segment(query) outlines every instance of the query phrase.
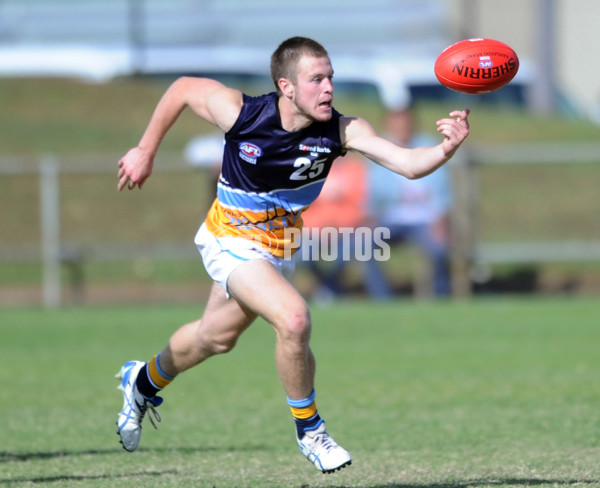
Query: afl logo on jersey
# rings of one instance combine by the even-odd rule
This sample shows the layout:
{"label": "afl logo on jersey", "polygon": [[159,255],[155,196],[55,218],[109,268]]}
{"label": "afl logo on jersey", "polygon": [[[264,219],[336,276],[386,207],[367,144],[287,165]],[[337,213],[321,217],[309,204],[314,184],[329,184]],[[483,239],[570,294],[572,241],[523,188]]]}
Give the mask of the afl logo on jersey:
{"label": "afl logo on jersey", "polygon": [[261,156],[263,153],[262,149],[254,144],[247,142],[243,142],[238,145],[240,151],[239,154],[240,158],[247,162],[251,164],[256,164],[256,159]]}

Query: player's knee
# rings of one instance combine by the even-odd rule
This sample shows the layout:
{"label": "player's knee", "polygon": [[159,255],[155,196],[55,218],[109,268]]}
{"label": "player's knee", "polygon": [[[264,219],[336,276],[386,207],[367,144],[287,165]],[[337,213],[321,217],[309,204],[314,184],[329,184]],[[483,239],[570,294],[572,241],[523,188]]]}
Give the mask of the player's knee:
{"label": "player's knee", "polygon": [[283,321],[280,327],[280,333],[283,339],[288,342],[303,346],[308,343],[311,331],[311,322],[310,313],[307,307],[300,307],[299,309],[293,310],[288,310],[284,316]]}

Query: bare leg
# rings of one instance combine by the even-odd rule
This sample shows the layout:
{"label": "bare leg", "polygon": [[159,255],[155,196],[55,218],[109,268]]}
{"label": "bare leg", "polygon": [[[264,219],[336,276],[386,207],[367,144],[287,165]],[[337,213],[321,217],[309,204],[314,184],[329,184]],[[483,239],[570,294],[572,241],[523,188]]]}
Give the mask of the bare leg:
{"label": "bare leg", "polygon": [[[184,325],[172,335],[167,346],[160,355],[160,367],[168,375],[172,377],[216,354],[228,352],[234,347],[239,337],[259,315],[271,324],[276,334],[275,356],[277,369],[284,389],[290,400],[298,400],[297,405],[288,401],[291,407],[309,411],[313,416],[305,419],[316,421],[314,425],[303,424],[305,417],[295,417],[298,444],[302,453],[322,472],[333,472],[352,463],[352,456],[331,438],[319,416],[313,398],[315,370],[315,359],[309,345],[311,330],[310,312],[304,299],[273,265],[266,260],[258,259],[245,262],[237,267],[229,277],[228,286],[232,299],[227,299],[224,291],[218,284],[214,284],[203,318]],[[132,418],[128,410],[119,417],[127,417],[126,425],[118,428],[124,447],[131,451],[136,449],[139,442],[143,413]]]}
{"label": "bare leg", "polygon": [[309,309],[304,299],[273,265],[265,260],[252,260],[240,265],[229,277],[228,285],[231,295],[240,303],[256,314],[261,316],[271,324],[276,334],[275,356],[278,373],[287,396],[292,399],[303,399],[308,397],[314,388],[315,366],[315,358],[309,346],[311,331],[311,322]]}
{"label": "bare leg", "polygon": [[[166,347],[159,356],[160,374],[164,373],[172,378],[213,355],[226,352],[233,348],[238,338],[256,318],[255,314],[233,299],[228,300],[224,291],[220,285],[214,283],[203,317],[199,320],[183,325],[171,337]],[[147,393],[148,397],[144,397],[137,385],[140,378],[147,378],[147,374],[140,376],[139,372],[148,365],[138,361],[129,361],[121,369],[117,377],[122,380],[120,387],[124,396],[124,404],[117,424],[121,442],[126,450],[133,451],[137,449],[141,434],[141,424],[147,408],[160,405],[160,398],[151,393]],[[169,383],[159,382],[161,389]],[[150,384],[150,388],[157,388]],[[150,383],[149,378],[145,382]]]}
{"label": "bare leg", "polygon": [[228,352],[233,348],[239,337],[250,325],[255,319],[257,315],[234,299],[227,299],[225,292],[219,284],[214,283],[207,304],[205,311],[201,319],[188,323],[179,328],[171,337],[167,345],[160,355],[160,365],[164,372],[172,377],[200,363],[213,355]]}

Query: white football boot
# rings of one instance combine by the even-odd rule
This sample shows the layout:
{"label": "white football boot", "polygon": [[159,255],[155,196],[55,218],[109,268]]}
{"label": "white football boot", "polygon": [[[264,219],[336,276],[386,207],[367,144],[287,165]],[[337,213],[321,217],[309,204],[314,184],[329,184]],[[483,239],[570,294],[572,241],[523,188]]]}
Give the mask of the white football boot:
{"label": "white football boot", "polygon": [[306,431],[302,439],[297,438],[298,443],[300,450],[315,467],[324,473],[331,473],[351,464],[352,458],[348,452],[336,443],[326,430],[325,424],[323,421],[316,430]]}
{"label": "white football boot", "polygon": [[123,394],[123,406],[118,418],[117,425],[121,443],[124,449],[130,452],[134,451],[138,447],[141,435],[142,425],[142,421],[149,408],[152,414],[148,416],[155,429],[156,423],[161,421],[160,415],[156,412],[155,407],[159,406],[163,400],[161,397],[145,398],[139,392],[136,386],[136,380],[140,370],[144,367],[145,363],[140,361],[130,361],[125,363],[115,377],[121,381],[118,388]]}

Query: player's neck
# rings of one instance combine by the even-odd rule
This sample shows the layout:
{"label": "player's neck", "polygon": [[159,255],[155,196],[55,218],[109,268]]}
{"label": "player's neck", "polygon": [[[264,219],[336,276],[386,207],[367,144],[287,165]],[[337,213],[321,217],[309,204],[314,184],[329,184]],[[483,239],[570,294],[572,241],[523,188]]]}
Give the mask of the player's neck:
{"label": "player's neck", "polygon": [[315,121],[309,117],[298,109],[298,107],[289,100],[284,97],[280,97],[278,101],[278,110],[282,128],[288,132],[295,132],[303,129],[311,125]]}

